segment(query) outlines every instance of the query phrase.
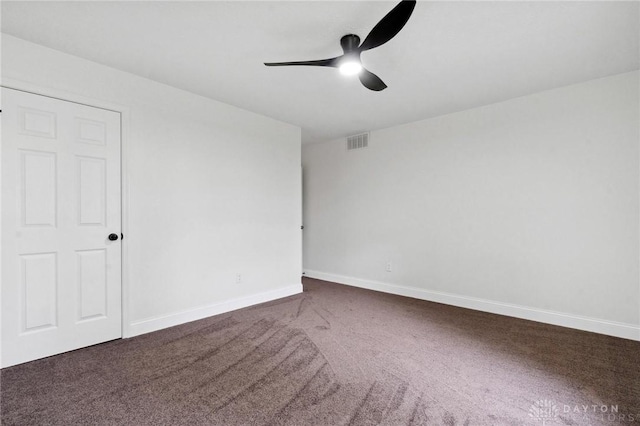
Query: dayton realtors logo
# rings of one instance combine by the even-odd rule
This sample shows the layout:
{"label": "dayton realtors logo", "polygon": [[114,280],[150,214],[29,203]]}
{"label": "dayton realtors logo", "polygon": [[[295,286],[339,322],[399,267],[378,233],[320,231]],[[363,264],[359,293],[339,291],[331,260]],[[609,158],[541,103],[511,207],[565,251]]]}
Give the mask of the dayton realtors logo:
{"label": "dayton realtors logo", "polygon": [[619,413],[619,409],[618,405],[578,405],[556,404],[554,400],[541,399],[533,403],[529,410],[529,416],[544,426],[552,424],[562,415],[576,421],[592,422],[596,419],[602,422],[633,423],[640,422],[640,414],[627,414]]}

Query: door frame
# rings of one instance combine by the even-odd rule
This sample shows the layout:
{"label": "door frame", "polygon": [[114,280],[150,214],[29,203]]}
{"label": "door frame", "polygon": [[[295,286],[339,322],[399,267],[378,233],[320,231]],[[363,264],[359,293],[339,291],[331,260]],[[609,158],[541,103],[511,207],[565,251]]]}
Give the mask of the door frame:
{"label": "door frame", "polygon": [[[129,235],[129,184],[128,171],[130,120],[130,107],[96,98],[90,97],[59,89],[42,86],[15,79],[3,77],[0,82],[0,87],[17,90],[56,99],[112,111],[120,114],[120,148],[121,214],[121,232],[125,235],[121,242],[121,330],[122,338],[132,337],[130,329],[129,292],[129,251],[128,247]],[[0,199],[0,207],[4,201]],[[0,241],[2,236],[0,228]]]}

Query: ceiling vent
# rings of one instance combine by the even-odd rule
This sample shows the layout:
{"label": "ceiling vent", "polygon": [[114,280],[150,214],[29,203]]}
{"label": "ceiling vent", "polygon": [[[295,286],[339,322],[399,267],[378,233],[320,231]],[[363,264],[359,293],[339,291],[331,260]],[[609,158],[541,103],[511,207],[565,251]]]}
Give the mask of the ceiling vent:
{"label": "ceiling vent", "polygon": [[347,150],[353,150],[360,149],[368,147],[369,133],[364,133],[360,134],[347,137]]}

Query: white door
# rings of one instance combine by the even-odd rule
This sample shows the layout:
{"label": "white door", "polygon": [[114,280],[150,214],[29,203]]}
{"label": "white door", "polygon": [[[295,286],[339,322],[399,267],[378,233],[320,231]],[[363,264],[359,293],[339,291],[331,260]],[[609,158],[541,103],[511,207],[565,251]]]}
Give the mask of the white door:
{"label": "white door", "polygon": [[[114,339],[121,337],[121,264],[120,113],[9,89],[2,88],[2,214],[1,365],[5,367]],[[114,242],[107,237],[113,233],[119,238]]]}

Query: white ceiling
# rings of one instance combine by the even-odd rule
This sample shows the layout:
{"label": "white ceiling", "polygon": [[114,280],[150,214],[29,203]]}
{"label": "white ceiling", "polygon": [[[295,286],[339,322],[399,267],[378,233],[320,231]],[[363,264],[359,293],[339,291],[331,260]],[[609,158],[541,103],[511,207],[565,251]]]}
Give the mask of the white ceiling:
{"label": "white ceiling", "polygon": [[317,142],[449,113],[587,80],[639,69],[640,2],[441,2],[419,1],[406,27],[389,43],[362,54],[363,64],[383,79],[389,88],[382,92],[372,92],[361,86],[356,77],[344,77],[334,68],[306,67],[266,68],[262,62],[319,59],[341,55],[339,38],[352,32],[364,39],[372,27],[397,3],[382,1],[301,1],[203,1],[18,2],[2,1],[2,31],[12,35],[300,126],[304,142]]}

